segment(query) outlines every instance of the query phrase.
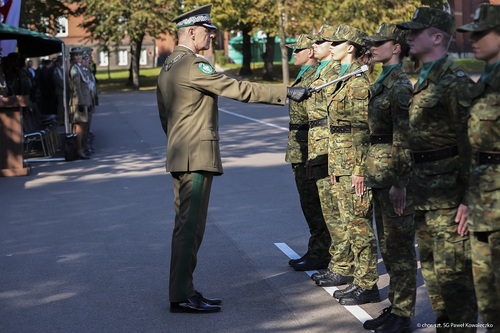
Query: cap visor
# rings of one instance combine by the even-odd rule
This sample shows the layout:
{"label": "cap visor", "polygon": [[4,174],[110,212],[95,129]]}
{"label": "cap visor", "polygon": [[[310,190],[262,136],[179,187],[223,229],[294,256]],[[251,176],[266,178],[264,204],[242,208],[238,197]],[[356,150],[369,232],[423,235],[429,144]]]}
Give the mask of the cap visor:
{"label": "cap visor", "polygon": [[393,39],[385,36],[375,35],[371,35],[373,36],[369,36],[362,38],[365,40],[372,42],[379,42],[392,40]]}
{"label": "cap visor", "polygon": [[456,29],[459,32],[480,32],[485,31],[496,27],[494,26],[484,24],[470,23],[465,25],[464,25]]}
{"label": "cap visor", "polygon": [[202,26],[203,26],[210,29],[218,30],[217,26],[213,25],[215,24],[209,23],[203,23]]}
{"label": "cap visor", "polygon": [[398,22],[397,27],[404,30],[418,30],[426,28],[428,28],[428,26],[420,23],[409,21],[411,22],[407,22],[399,23]]}

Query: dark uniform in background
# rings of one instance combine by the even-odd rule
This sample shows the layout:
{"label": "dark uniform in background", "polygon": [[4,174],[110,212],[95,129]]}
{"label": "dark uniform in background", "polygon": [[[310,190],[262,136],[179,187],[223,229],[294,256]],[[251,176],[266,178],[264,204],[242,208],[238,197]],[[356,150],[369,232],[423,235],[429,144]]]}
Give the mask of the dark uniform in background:
{"label": "dark uniform in background", "polygon": [[[453,328],[451,324],[477,323],[477,305],[473,286],[469,235],[460,235],[459,224],[454,220],[459,218],[464,208],[466,213],[465,196],[471,158],[467,133],[467,118],[470,101],[465,96],[472,82],[465,72],[459,68],[446,54],[448,45],[445,38],[454,32],[454,17],[444,11],[428,8],[418,8],[411,21],[398,24],[400,28],[410,30],[407,39],[410,45],[410,54],[425,48],[417,55],[420,59],[437,48],[443,52],[437,60],[424,62],[419,79],[415,86],[409,112],[409,142],[412,158],[412,177],[410,186],[415,193],[415,223],[422,270],[431,304],[437,317],[437,332],[475,332],[475,328]],[[423,40],[421,34],[425,34],[426,46],[411,46],[415,39]],[[436,45],[436,34],[441,34],[442,39],[441,44]]]}
{"label": "dark uniform in background", "polygon": [[193,288],[193,274],[197,261],[197,253],[203,239],[211,187],[213,177],[223,173],[219,146],[218,109],[218,95],[244,102],[257,102],[284,105],[287,97],[299,100],[308,96],[306,89],[301,87],[288,88],[281,85],[268,85],[239,81],[216,72],[209,62],[196,52],[208,49],[217,28],[211,23],[210,16],[211,5],[205,5],[175,18],[178,30],[179,43],[165,62],[159,76],[157,91],[157,101],[161,123],[167,138],[167,150],[166,171],[172,174],[174,185],[174,197],[175,223],[172,238],[169,294],[171,312],[194,312],[198,313],[220,311],[221,300],[205,298]]}
{"label": "dark uniform in background", "polygon": [[[306,169],[306,165],[308,153],[308,132],[309,128],[308,115],[306,107],[307,101],[299,102],[290,101],[289,106],[289,115],[290,119],[288,141],[285,158],[286,162],[291,163],[298,192],[302,211],[308,225],[310,234],[307,251],[300,259],[291,259],[289,263],[295,270],[306,271],[326,268],[330,260],[329,247],[330,249],[331,239],[323,217],[317,187],[314,178],[307,174]],[[307,59],[303,59],[305,64],[300,64],[301,68],[297,77],[293,85],[309,86],[312,82],[318,65],[316,63],[312,64],[308,64]],[[295,44],[287,44],[287,47],[294,49],[294,61],[296,62],[299,56],[298,52],[313,52],[312,48],[314,41],[306,35],[300,35]],[[300,54],[300,57],[309,56]]]}
{"label": "dark uniform in background", "polygon": [[[411,171],[410,166],[411,162],[408,144],[408,107],[413,88],[411,83],[403,69],[401,58],[407,53],[405,33],[393,24],[383,23],[374,35],[367,37],[368,41],[373,44],[372,53],[377,60],[375,55],[379,47],[393,51],[392,56],[389,60],[399,60],[393,64],[383,64],[382,72],[377,80],[371,87],[368,117],[370,132],[370,146],[367,153],[365,177],[365,184],[372,188],[376,227],[380,250],[390,279],[388,296],[391,306],[385,310],[379,318],[365,322],[364,327],[368,329],[375,329],[375,332],[393,332],[396,328],[410,330],[410,318],[415,314],[417,267],[415,245],[414,209],[412,199],[407,190]],[[394,191],[406,191],[404,211],[396,213],[390,194]],[[400,51],[394,54],[396,44],[400,45]]]}
{"label": "dark uniform in background", "polygon": [[461,32],[472,32],[470,39],[472,40],[476,58],[487,61],[485,71],[472,91],[472,104],[468,126],[468,135],[471,143],[472,153],[472,163],[468,194],[469,214],[468,226],[472,233],[471,240],[471,247],[474,282],[478,305],[483,321],[488,327],[490,333],[500,333],[500,60],[500,6],[485,4],[477,8],[472,22],[456,29]]}

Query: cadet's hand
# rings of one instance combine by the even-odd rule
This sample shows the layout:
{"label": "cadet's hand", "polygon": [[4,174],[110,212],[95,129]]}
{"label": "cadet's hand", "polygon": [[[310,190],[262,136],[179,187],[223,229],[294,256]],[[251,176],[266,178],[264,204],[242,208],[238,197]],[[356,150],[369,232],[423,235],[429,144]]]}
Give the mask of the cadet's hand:
{"label": "cadet's hand", "polygon": [[361,176],[352,175],[351,178],[352,182],[352,186],[353,188],[354,186],[356,195],[360,196],[360,197],[364,195],[364,190],[365,192],[366,188],[364,184],[364,178],[365,177]]}
{"label": "cadet's hand", "polygon": [[304,87],[288,87],[287,90],[287,97],[296,102],[300,102],[308,98],[312,95],[312,91],[308,88]]}
{"label": "cadet's hand", "polygon": [[389,197],[392,204],[395,212],[398,216],[402,215],[406,205],[406,188],[399,188],[392,186],[389,192]]}
{"label": "cadet's hand", "polygon": [[457,231],[458,235],[459,233],[462,237],[468,234],[467,220],[468,212],[468,207],[465,205],[461,204],[458,208],[457,214],[455,218],[455,223],[458,223]]}

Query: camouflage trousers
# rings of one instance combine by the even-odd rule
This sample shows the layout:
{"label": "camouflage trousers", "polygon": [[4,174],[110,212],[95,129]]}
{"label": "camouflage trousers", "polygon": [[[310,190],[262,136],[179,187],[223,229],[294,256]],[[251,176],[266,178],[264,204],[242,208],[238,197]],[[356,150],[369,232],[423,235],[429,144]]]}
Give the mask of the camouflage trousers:
{"label": "camouflage trousers", "polygon": [[436,315],[437,332],[476,332],[476,327],[456,327],[457,325],[477,323],[478,314],[473,282],[469,236],[462,237],[457,232],[457,225],[454,221],[457,212],[457,208],[444,209],[424,211],[416,210],[415,215],[415,222],[422,272],[432,307]]}
{"label": "camouflage trousers", "polygon": [[303,213],[308,226],[310,234],[307,253],[312,257],[326,260],[330,260],[329,250],[331,245],[331,238],[327,227],[324,220],[317,187],[314,178],[309,178],[306,174],[306,168],[305,163],[293,163],[292,168],[297,188],[301,207]]}
{"label": "camouflage trousers", "polygon": [[333,195],[332,186],[330,182],[327,170],[327,164],[313,167],[314,178],[316,181],[322,211],[326,226],[328,230],[331,241],[331,245],[329,251],[331,257],[328,269],[332,270],[334,265],[339,266],[346,271],[346,275],[352,275],[351,269],[353,259],[347,237],[341,223],[337,200]]}
{"label": "camouflage trousers", "polygon": [[[350,268],[348,271],[345,266],[341,266],[338,262],[334,262],[334,266],[333,271],[344,275],[350,275],[354,277],[354,284],[366,289],[370,289],[378,282],[377,257],[377,246],[376,241],[372,227],[372,210],[371,199],[372,195],[371,190],[367,190],[362,197],[357,196],[352,185],[351,176],[337,177],[337,181],[335,185],[331,186],[333,193],[333,197],[337,198],[341,224],[340,228],[344,236],[347,240],[346,248],[349,247],[350,251],[349,257],[352,259]],[[335,239],[333,241],[336,247]]]}
{"label": "camouflage trousers", "polygon": [[413,212],[414,212],[411,197],[407,196],[406,200],[407,204],[403,215],[399,216],[395,214],[393,206],[389,198],[389,188],[372,188],[373,198],[373,204],[376,228],[379,246],[386,269],[390,279],[388,295],[389,300],[392,306],[392,313],[404,317],[410,317],[414,315],[416,295],[417,265],[415,247],[415,229]]}
{"label": "camouflage trousers", "polygon": [[493,325],[488,328],[490,333],[500,333],[500,230],[488,232],[473,232],[471,238],[471,247],[474,283],[479,308],[484,324]]}

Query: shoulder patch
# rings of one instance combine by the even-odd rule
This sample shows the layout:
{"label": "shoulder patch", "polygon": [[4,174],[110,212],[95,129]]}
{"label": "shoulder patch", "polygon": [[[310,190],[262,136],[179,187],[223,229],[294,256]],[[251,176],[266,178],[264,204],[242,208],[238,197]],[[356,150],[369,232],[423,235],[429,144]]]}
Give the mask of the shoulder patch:
{"label": "shoulder patch", "polygon": [[216,71],[215,70],[210,64],[206,63],[200,63],[199,62],[198,67],[200,70],[202,72],[206,74],[212,74]]}
{"label": "shoulder patch", "polygon": [[71,76],[75,76],[78,75],[78,69],[74,66],[72,67],[70,72]]}

